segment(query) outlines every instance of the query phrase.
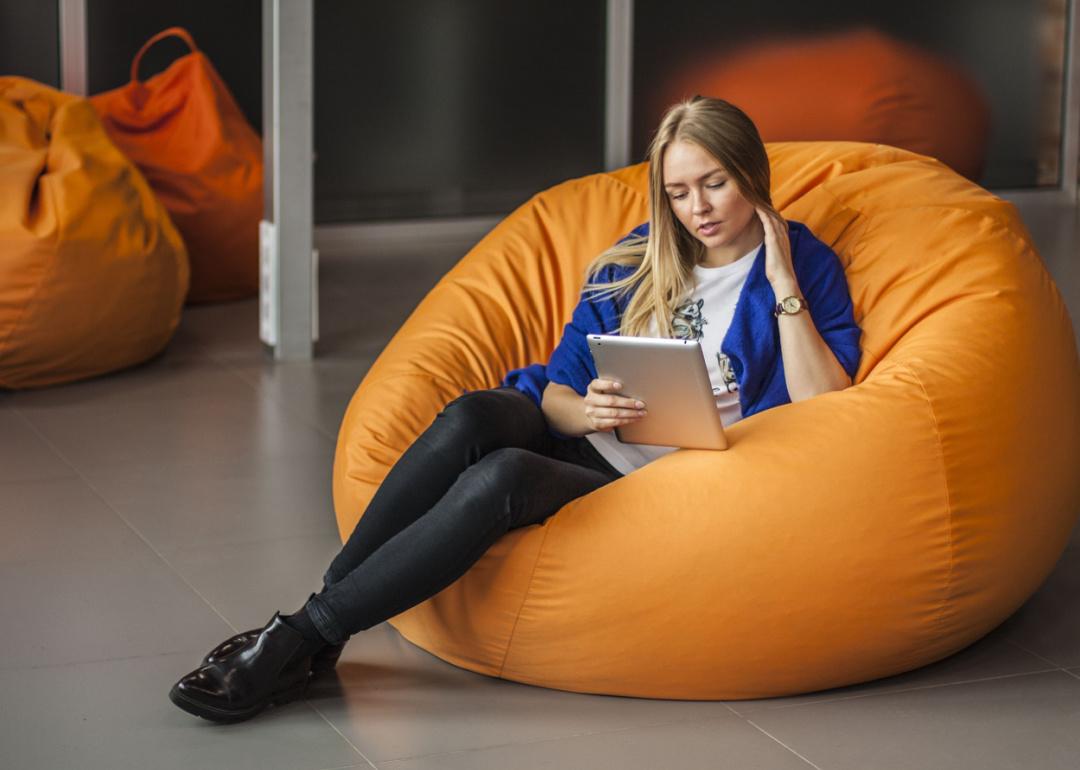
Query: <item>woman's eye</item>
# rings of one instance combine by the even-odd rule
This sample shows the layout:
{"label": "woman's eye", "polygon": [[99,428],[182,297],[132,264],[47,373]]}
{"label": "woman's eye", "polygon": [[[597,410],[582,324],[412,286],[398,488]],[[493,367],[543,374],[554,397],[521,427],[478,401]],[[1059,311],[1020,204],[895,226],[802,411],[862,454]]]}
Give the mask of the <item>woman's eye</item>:
{"label": "woman's eye", "polygon": [[675,193],[670,195],[671,199],[674,200],[680,200],[686,197],[686,193]]}
{"label": "woman's eye", "polygon": [[725,184],[726,180],[714,183],[710,183],[707,187],[711,189],[717,189],[721,187]]}

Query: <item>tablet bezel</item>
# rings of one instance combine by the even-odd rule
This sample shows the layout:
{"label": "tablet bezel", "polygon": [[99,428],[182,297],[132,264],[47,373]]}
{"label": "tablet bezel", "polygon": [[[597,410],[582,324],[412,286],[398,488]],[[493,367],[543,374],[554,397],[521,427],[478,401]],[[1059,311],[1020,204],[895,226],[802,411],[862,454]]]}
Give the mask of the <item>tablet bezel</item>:
{"label": "tablet bezel", "polygon": [[589,334],[587,340],[599,378],[619,381],[623,385],[620,395],[641,400],[646,404],[647,416],[638,421],[617,427],[614,432],[620,442],[684,448],[727,449],[728,445],[699,340],[693,340]]}

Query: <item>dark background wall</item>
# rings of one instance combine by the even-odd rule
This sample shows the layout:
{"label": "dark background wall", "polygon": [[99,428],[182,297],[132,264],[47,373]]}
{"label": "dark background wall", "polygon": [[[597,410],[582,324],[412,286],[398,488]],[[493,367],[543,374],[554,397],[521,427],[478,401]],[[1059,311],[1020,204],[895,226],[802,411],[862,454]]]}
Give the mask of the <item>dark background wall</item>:
{"label": "dark background wall", "polygon": [[[261,44],[261,0],[160,0],[153,2],[138,2],[131,0],[87,0],[88,71],[88,87],[91,94],[118,87],[128,82],[131,64],[140,47],[154,34],[168,27],[179,26],[188,30],[201,50],[205,52],[229,87],[247,117],[257,129],[261,131]],[[173,61],[188,52],[187,46],[176,37],[156,44],[143,59],[139,77],[145,79],[163,70]]]}
{"label": "dark background wall", "polygon": [[58,8],[56,2],[27,2],[23,0],[0,0],[0,75],[18,75],[30,78],[54,87],[59,87],[60,73],[58,34]]}
{"label": "dark background wall", "polygon": [[[545,186],[603,168],[605,0],[553,3],[542,0],[414,0],[409,3],[373,3],[348,0],[315,1],[315,210],[318,223],[506,213]],[[1035,186],[1041,146],[1045,165],[1047,128],[1046,94],[1061,86],[1046,70],[1045,31],[1050,7],[1061,7],[1062,0],[942,0],[936,3],[873,4],[860,0],[774,0],[766,7],[709,0],[635,0],[633,159],[641,158],[664,105],[657,102],[657,87],[696,55],[767,34],[818,32],[866,23],[954,60],[971,74],[990,100],[994,120],[983,184],[994,188]],[[91,94],[126,83],[131,62],[141,44],[160,29],[176,25],[186,27],[219,70],[253,125],[261,130],[261,0],[87,0],[89,83]],[[0,74],[21,74],[58,87],[60,76],[57,3],[53,0],[0,0]],[[182,42],[162,42],[145,58],[141,75],[149,77],[186,51]]]}
{"label": "dark background wall", "polygon": [[413,0],[407,3],[359,3],[346,0],[319,0],[316,6],[316,168],[317,210],[322,221],[485,214],[509,211],[538,190],[562,180],[603,169],[603,143],[605,3],[601,0],[554,3],[543,0]]}

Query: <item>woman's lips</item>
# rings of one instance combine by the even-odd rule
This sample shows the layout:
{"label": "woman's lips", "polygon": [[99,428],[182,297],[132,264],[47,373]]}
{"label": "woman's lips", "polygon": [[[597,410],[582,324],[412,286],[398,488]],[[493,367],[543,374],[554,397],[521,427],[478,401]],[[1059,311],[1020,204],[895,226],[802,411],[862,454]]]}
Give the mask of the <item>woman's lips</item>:
{"label": "woman's lips", "polygon": [[716,233],[721,223],[717,222],[711,222],[700,225],[698,229],[699,234],[706,236],[710,236]]}

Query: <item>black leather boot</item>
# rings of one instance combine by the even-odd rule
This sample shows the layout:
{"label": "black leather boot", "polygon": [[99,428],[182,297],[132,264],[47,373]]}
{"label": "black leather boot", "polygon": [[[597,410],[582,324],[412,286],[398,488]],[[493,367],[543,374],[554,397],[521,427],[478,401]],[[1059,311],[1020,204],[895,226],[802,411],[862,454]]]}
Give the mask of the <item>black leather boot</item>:
{"label": "black leather boot", "polygon": [[[216,663],[252,642],[261,633],[262,629],[255,629],[239,633],[231,637],[220,644],[204,657],[202,664],[206,665]],[[334,671],[338,660],[344,649],[345,643],[334,645],[327,645],[312,655],[312,662],[311,667],[313,679],[326,675]]]}
{"label": "black leather boot", "polygon": [[304,636],[283,622],[278,612],[270,622],[245,643],[239,646],[230,654],[212,663],[203,665],[181,678],[171,689],[169,695],[171,701],[186,712],[217,722],[237,722],[251,718],[268,706],[284,704],[302,696],[311,677],[311,660],[310,656],[298,657],[297,653],[304,643]]}

